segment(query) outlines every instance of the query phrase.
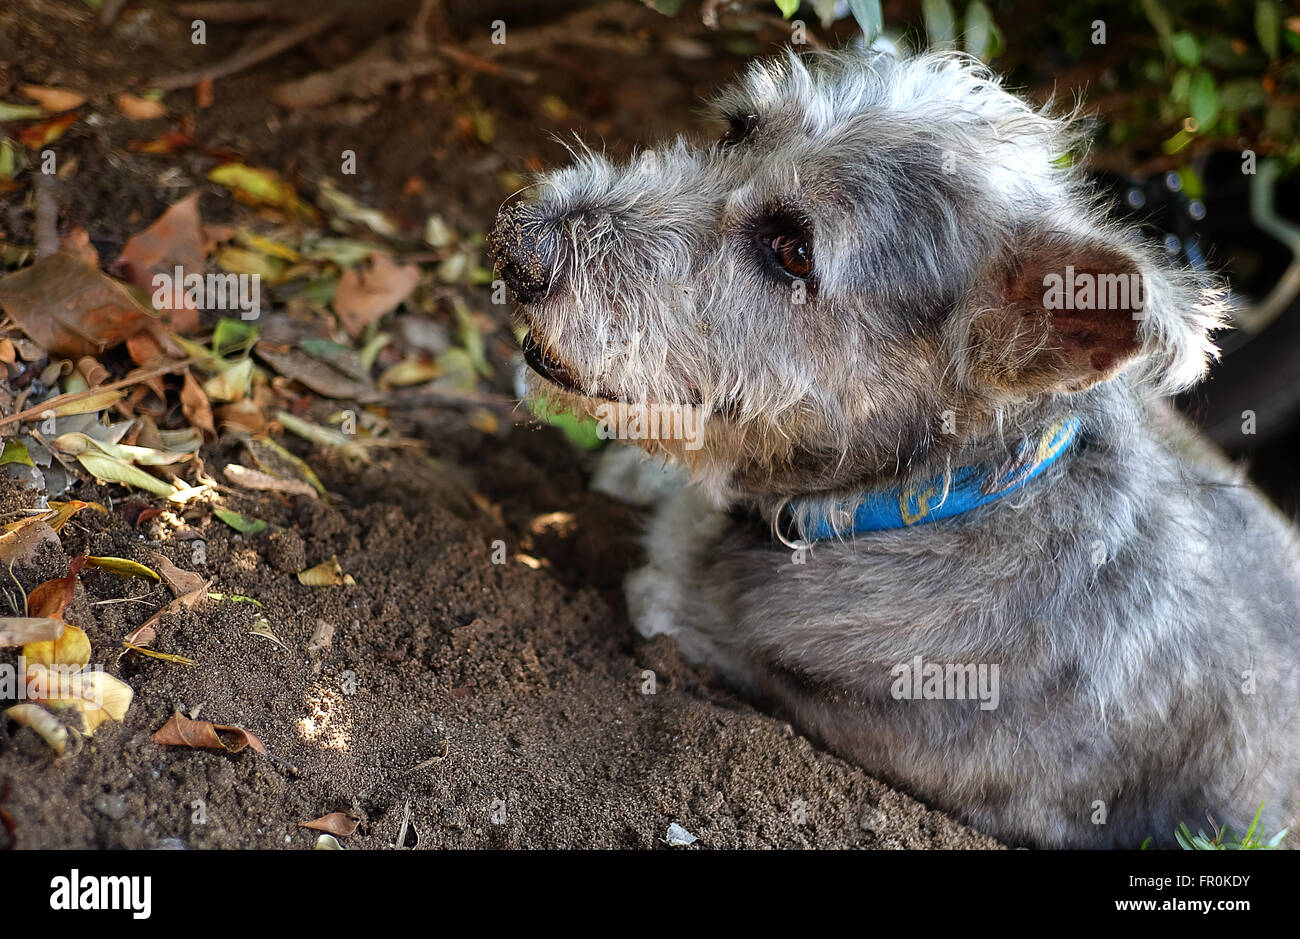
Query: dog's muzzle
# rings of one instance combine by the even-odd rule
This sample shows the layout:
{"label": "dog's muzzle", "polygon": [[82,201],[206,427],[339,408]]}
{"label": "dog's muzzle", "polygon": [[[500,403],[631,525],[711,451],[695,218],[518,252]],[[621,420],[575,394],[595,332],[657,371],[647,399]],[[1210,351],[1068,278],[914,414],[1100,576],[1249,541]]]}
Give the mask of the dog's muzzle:
{"label": "dog's muzzle", "polygon": [[500,209],[488,238],[488,246],[499,274],[521,304],[536,303],[546,298],[555,287],[558,274],[559,250],[559,236],[532,204],[516,203]]}

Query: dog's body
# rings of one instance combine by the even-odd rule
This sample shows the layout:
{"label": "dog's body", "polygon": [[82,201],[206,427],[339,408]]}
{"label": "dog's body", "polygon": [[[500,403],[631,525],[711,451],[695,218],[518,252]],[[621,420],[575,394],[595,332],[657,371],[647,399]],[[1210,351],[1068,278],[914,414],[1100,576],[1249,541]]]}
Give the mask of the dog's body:
{"label": "dog's body", "polygon": [[[500,268],[523,304],[540,391],[602,419],[628,402],[696,407],[704,418],[698,449],[652,440],[690,467],[695,483],[668,496],[651,521],[648,564],[628,579],[629,610],[643,634],[672,633],[690,658],[712,664],[733,684],[787,712],[798,726],[876,774],[1012,843],[1051,846],[1167,845],[1180,821],[1201,828],[1206,814],[1242,833],[1261,802],[1270,831],[1287,822],[1300,762],[1300,551],[1287,521],[1172,420],[1157,398],[1201,376],[1221,314],[1217,292],[1172,269],[1103,217],[1061,155],[1070,144],[1068,125],[1032,110],[977,67],[951,56],[889,57],[845,52],[760,66],[719,105],[731,128],[716,151],[677,145],[620,170],[592,154],[546,179],[538,201],[504,209],[491,238]],[[969,470],[1023,465],[1038,440],[1039,475],[955,516],[932,521]],[[1143,295],[1092,306],[1049,298],[1044,285],[1067,276],[1135,278]],[[862,501],[897,492],[903,522],[881,528],[847,522]],[[1069,426],[1074,440],[1044,450],[1045,431]],[[980,701],[953,681],[979,681]]]}

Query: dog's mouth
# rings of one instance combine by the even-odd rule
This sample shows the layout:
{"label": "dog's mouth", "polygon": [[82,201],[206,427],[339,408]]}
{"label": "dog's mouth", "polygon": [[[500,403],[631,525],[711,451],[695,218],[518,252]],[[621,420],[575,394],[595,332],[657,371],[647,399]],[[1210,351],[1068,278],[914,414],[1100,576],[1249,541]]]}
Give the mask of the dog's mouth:
{"label": "dog's mouth", "polygon": [[[587,390],[569,366],[537,341],[530,327],[521,342],[525,362],[533,371],[549,382],[566,391],[583,397],[601,399],[612,402],[627,402],[627,397],[598,386],[594,393]],[[700,404],[700,393],[691,385],[683,403],[697,408]],[[731,415],[735,409],[728,403],[715,410],[722,415]]]}
{"label": "dog's mouth", "polygon": [[587,397],[597,397],[612,401],[619,400],[618,396],[610,393],[603,389],[597,389],[596,395],[589,393],[584,385],[580,383],[569,366],[537,342],[532,330],[530,329],[522,339],[522,348],[526,364],[535,372],[553,384],[569,392]]}

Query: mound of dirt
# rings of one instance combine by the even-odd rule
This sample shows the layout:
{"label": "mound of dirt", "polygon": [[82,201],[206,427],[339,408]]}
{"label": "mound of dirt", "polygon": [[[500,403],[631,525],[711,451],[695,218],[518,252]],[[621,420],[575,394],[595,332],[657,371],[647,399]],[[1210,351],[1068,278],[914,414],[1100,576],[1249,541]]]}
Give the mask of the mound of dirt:
{"label": "mound of dirt", "polygon": [[[154,649],[196,661],[193,667],[128,653],[119,660],[119,640],[168,602],[165,587],[84,571],[66,618],[90,634],[94,655],[136,691],[124,723],[107,723],[59,759],[34,733],[11,722],[0,733],[0,804],[14,822],[6,839],[16,848],[308,847],[316,835],[298,824],[337,811],[361,820],[347,847],[391,848],[406,825],[406,847],[655,847],[676,822],[709,847],[989,847],[993,842],[889,789],[731,696],[681,662],[671,640],[635,643],[616,586],[634,555],[638,519],[625,508],[584,491],[580,461],[557,431],[516,430],[505,447],[485,447],[476,471],[452,473],[405,454],[354,471],[324,463],[326,485],[349,498],[334,506],[301,496],[246,497],[228,504],[271,523],[264,533],[242,536],[200,508],[187,520],[163,514],[132,529],[118,504],[106,515],[84,511],[62,532],[62,550],[48,548],[13,573],[25,590],[65,573],[74,554],[126,556],[150,564],[149,550],[212,579],[211,592],[258,601],[216,600],[162,619]],[[256,733],[268,754],[163,747],[151,737],[175,711]],[[356,584],[307,588],[296,572],[334,556]],[[36,502],[33,494],[7,482],[2,498],[6,518]],[[108,502],[109,492],[90,489],[77,495]],[[262,619],[276,639],[252,633]]]}

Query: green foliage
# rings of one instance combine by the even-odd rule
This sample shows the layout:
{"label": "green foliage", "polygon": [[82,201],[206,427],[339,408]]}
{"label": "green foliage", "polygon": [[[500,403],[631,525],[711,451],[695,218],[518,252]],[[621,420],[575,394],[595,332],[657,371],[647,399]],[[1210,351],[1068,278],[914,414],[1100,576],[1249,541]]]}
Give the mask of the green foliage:
{"label": "green foliage", "polygon": [[[850,0],[851,15],[869,40],[880,34],[922,36],[931,47],[963,50],[989,63],[1011,47],[1022,70],[1035,74],[1013,77],[1022,84],[1047,85],[1065,73],[1076,77],[1095,61],[1097,73],[1085,86],[1089,99],[1107,99],[1098,147],[1111,152],[1111,164],[1128,162],[1136,167],[1162,153],[1181,162],[1213,149],[1249,149],[1280,159],[1285,173],[1300,164],[1297,105],[1300,100],[1300,19],[1280,0],[1064,0],[1045,6],[1033,23],[1016,17],[1014,0],[917,0],[905,8],[905,22],[885,25],[879,0]],[[808,0],[824,26],[833,25],[835,0]],[[772,0],[788,20],[801,7],[797,0]],[[998,25],[999,17],[1012,26],[1009,38]]]}
{"label": "green foliage", "polygon": [[[1208,835],[1202,830],[1193,835],[1186,823],[1181,823],[1173,835],[1183,850],[1272,850],[1278,848],[1289,832],[1289,829],[1283,829],[1264,841],[1259,824],[1264,805],[1262,802],[1249,828],[1243,837],[1238,838],[1230,827],[1218,828],[1211,819],[1211,826],[1214,830],[1213,836]],[[1139,850],[1147,850],[1152,839],[1148,838],[1142,844]]]}

